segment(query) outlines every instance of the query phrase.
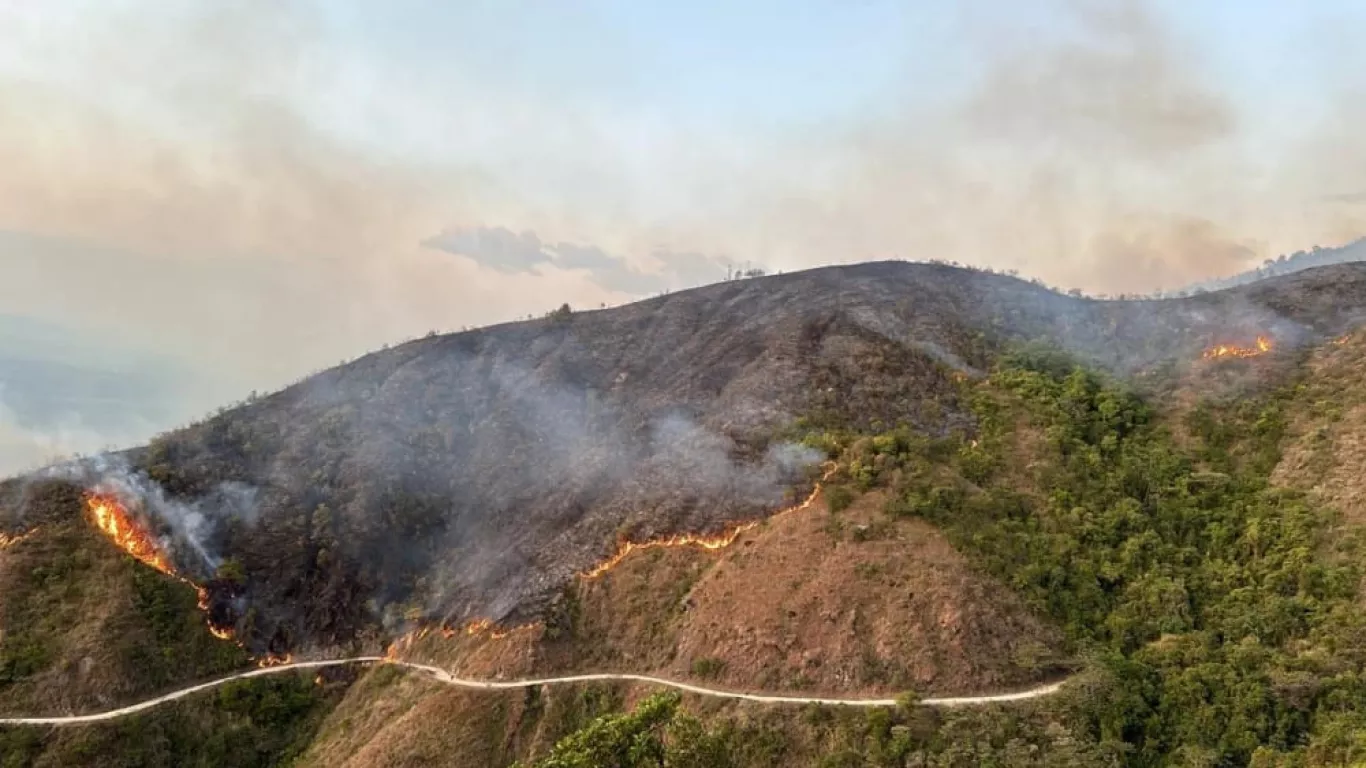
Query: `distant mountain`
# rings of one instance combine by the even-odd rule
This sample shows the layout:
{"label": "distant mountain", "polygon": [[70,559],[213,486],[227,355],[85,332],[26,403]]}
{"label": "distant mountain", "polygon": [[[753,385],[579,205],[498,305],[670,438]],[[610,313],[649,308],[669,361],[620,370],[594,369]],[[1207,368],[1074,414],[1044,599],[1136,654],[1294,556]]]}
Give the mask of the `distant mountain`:
{"label": "distant mountain", "polygon": [[143,441],[156,432],[184,422],[191,414],[184,411],[185,393],[193,391],[193,376],[170,360],[31,317],[0,314],[0,475],[26,469],[62,453],[93,451]]}
{"label": "distant mountain", "polygon": [[1299,251],[1273,259],[1268,259],[1258,268],[1227,277],[1195,283],[1173,294],[1184,294],[1225,289],[1277,276],[1290,274],[1311,268],[1345,263],[1366,261],[1366,238],[1361,238],[1342,246],[1325,248],[1316,245],[1308,251]]}

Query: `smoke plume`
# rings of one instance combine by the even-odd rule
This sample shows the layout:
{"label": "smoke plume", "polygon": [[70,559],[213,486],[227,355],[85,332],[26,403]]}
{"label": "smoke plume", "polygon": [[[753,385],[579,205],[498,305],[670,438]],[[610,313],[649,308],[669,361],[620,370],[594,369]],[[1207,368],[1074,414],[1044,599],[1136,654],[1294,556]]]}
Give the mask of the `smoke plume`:
{"label": "smoke plume", "polygon": [[[112,496],[128,509],[138,510],[167,527],[170,531],[160,541],[163,551],[170,553],[173,560],[183,566],[190,565],[193,572],[211,576],[222,563],[223,557],[214,551],[212,540],[217,525],[230,519],[253,525],[259,512],[256,490],[245,484],[234,482],[221,483],[207,495],[190,501],[173,499],[143,472],[133,469],[124,456],[116,454],[101,454],[58,463],[33,474],[33,479],[62,479],[79,485],[91,492]],[[180,553],[194,554],[189,562]]]}

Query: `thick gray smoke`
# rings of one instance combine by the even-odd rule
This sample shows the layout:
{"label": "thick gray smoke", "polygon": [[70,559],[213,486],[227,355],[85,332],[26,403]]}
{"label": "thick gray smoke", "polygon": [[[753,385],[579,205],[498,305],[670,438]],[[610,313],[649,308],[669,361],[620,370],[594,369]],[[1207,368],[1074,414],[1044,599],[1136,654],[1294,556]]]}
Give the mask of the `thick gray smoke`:
{"label": "thick gray smoke", "polygon": [[[821,454],[800,444],[753,439],[755,425],[776,426],[790,416],[763,404],[669,395],[650,403],[639,398],[632,375],[609,373],[605,382],[578,370],[596,336],[550,344],[554,334],[535,333],[513,359],[447,350],[405,365],[387,357],[405,352],[393,349],[299,384],[288,416],[252,405],[167,438],[178,445],[172,470],[198,463],[197,450],[217,465],[235,453],[225,434],[252,436],[283,429],[282,441],[262,440],[274,452],[250,478],[255,485],[221,483],[199,498],[174,498],[122,453],[68,460],[35,473],[34,478],[63,479],[119,499],[132,513],[148,517],[177,566],[191,576],[212,575],[229,555],[243,557],[254,580],[249,599],[259,601],[272,621],[291,622],[320,594],[283,593],[296,571],[277,569],[276,556],[291,561],[314,548],[346,555],[349,578],[364,570],[372,614],[395,626],[421,604],[423,615],[459,621],[475,616],[511,614],[596,562],[620,535],[651,537],[665,533],[708,531],[783,506]],[[413,528],[402,515],[420,504],[425,523]]]}
{"label": "thick gray smoke", "polygon": [[823,455],[817,450],[796,443],[776,443],[770,446],[761,460],[752,464],[739,464],[734,457],[737,447],[734,441],[725,436],[708,430],[691,420],[672,413],[654,423],[649,461],[665,474],[676,477],[685,482],[690,490],[700,496],[718,496],[749,500],[758,503],[773,503],[787,483],[804,469],[820,461]]}
{"label": "thick gray smoke", "polygon": [[[327,493],[352,500],[340,512],[350,526],[364,527],[378,512],[374,486],[413,498],[440,498],[442,539],[407,540],[401,531],[382,532],[374,543],[351,540],[360,560],[417,568],[426,594],[416,595],[426,613],[458,621],[477,615],[504,615],[594,564],[621,534],[635,539],[668,533],[705,531],[782,506],[821,454],[796,443],[754,441],[753,428],[778,426],[792,417],[765,404],[699,399],[684,387],[672,394],[641,395],[657,384],[638,384],[626,367],[585,370],[585,361],[608,358],[584,347],[600,339],[539,333],[505,348],[516,360],[494,351],[472,356],[447,347],[399,367],[378,386],[326,376],[303,384],[304,399],[295,406],[310,412],[309,420],[336,424],[328,433],[341,439],[294,439],[268,472],[285,492],[270,505],[300,506],[298,499],[318,490],[298,484],[327,456],[348,455],[345,487]],[[377,356],[405,354],[401,348]]]}

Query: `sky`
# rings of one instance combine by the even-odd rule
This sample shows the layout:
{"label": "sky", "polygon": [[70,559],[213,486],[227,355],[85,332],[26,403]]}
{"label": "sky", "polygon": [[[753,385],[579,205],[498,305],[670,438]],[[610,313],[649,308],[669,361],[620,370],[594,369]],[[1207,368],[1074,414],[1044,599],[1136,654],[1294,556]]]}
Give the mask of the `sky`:
{"label": "sky", "polygon": [[787,0],[658,2],[517,0],[448,2],[329,0],[0,0],[0,315],[49,325],[106,355],[68,353],[61,363],[107,373],[106,358],[151,359],[180,382],[128,430],[74,429],[92,418],[75,406],[61,421],[80,441],[55,440],[13,404],[22,354],[1,348],[0,473],[63,448],[126,442],[402,338],[540,314],[563,303],[590,308],[720,280],[733,265],[785,270],[882,258],[941,259],[1020,272],[1059,287],[1111,294],[1153,291],[1239,271],[1281,253],[1366,235],[1366,57],[1360,49],[1366,13],[1355,0],[1202,0]]}

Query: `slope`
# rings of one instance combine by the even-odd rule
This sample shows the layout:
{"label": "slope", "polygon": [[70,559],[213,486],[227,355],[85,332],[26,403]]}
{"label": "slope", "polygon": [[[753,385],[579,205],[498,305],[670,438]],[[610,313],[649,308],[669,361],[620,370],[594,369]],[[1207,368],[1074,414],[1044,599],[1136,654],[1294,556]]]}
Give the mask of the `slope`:
{"label": "slope", "polygon": [[248,661],[246,652],[234,644],[222,642],[210,633],[198,608],[193,588],[142,565],[114,548],[81,517],[81,489],[65,483],[51,482],[30,486],[22,502],[33,527],[23,539],[0,550],[0,714],[24,714],[77,712],[133,701],[170,686],[237,669]]}
{"label": "slope", "polygon": [[[1098,302],[1061,296],[1014,278],[930,265],[875,263],[721,284],[624,307],[425,339],[374,354],[156,441],[126,457],[176,498],[192,503],[233,482],[257,494],[248,518],[201,510],[209,520],[197,542],[216,556],[236,556],[245,572],[251,627],[240,606],[215,606],[236,616],[249,643],[340,646],[415,617],[458,623],[481,616],[516,622],[536,615],[575,573],[590,568],[623,538],[637,540],[676,531],[712,532],[779,507],[812,456],[782,439],[795,420],[867,428],[904,424],[931,435],[970,424],[956,381],[986,371],[1005,344],[1051,337],[1101,368],[1134,376],[1186,365],[1206,346],[1266,333],[1285,346],[1340,332],[1359,316],[1366,271],[1353,265],[1311,271],[1224,293],[1160,302]],[[210,577],[211,564],[180,552],[181,567]]]}
{"label": "slope", "polygon": [[[1178,301],[1102,303],[1063,297],[1011,278],[922,265],[872,264],[717,286],[628,307],[423,340],[372,355],[171,435],[126,456],[63,471],[77,480],[144,473],[177,503],[153,507],[178,513],[161,521],[178,569],[202,581],[228,568],[243,586],[212,593],[214,616],[229,618],[252,650],[374,649],[411,626],[491,617],[511,624],[537,618],[566,635],[503,638],[477,633],[461,639],[460,664],[536,669],[633,663],[754,688],[768,669],[793,689],[891,690],[904,683],[964,693],[1041,674],[1101,639],[1127,654],[1157,626],[1185,631],[1209,618],[1180,611],[1181,591],[1161,579],[1137,588],[1112,576],[1153,562],[1113,547],[1143,532],[1149,486],[1074,460],[1104,450],[1103,431],[1115,427],[1088,415],[1128,401],[1087,384],[1070,396],[1084,406],[1031,423],[1028,409],[983,409],[983,391],[1002,393],[1005,351],[1041,335],[1065,344],[1088,366],[1128,378],[1156,407],[1168,393],[1231,394],[1255,404],[1298,371],[1300,348],[1349,329],[1361,316],[1366,272],[1354,266],[1311,271],[1235,291]],[[1162,443],[1162,493],[1247,522],[1225,504],[1267,503],[1250,477],[1231,496],[1198,487],[1265,453],[1265,440],[1218,429],[1220,411],[1196,410],[1188,457]],[[840,460],[834,486],[864,497],[751,528],[716,560],[656,548],[634,555],[594,584],[576,578],[623,545],[676,531],[717,532],[787,505],[807,492],[822,456]],[[38,524],[40,531],[0,555],[19,557],[41,543],[47,520],[87,533],[71,486],[56,518],[30,504],[6,504],[7,533]],[[1249,345],[1257,334],[1270,337],[1273,351],[1246,359],[1200,360],[1210,344]],[[1101,534],[1105,556],[1075,579],[1060,570],[1060,551],[1084,552]],[[1106,526],[1096,530],[1078,488],[1104,491]],[[1052,529],[1032,531],[1023,512],[1046,504]],[[63,631],[86,624],[85,608],[58,614]],[[78,659],[105,639],[87,634],[64,658]],[[5,620],[1,651],[17,649],[11,634],[31,622]],[[1054,456],[1074,428],[1087,448]],[[675,589],[687,578],[697,590],[688,604]],[[203,621],[183,600],[176,621]],[[63,590],[76,577],[63,573],[50,583]],[[752,643],[738,632],[747,625],[760,631]],[[1157,445],[1146,430],[1135,451]],[[637,594],[644,611],[625,616]],[[837,650],[811,663],[816,647]],[[1053,461],[1006,461],[1048,454]]]}
{"label": "slope", "polygon": [[[1018,708],[931,714],[919,708],[852,714],[820,710],[792,713],[685,700],[680,714],[651,699],[627,715],[618,711],[642,700],[639,691],[550,748],[522,743],[514,752],[549,766],[602,764],[603,755],[618,755],[614,765],[1265,765],[1308,766],[1356,764],[1366,757],[1359,735],[1365,710],[1366,615],[1359,606],[1361,541],[1339,535],[1339,518],[1301,495],[1271,486],[1266,476],[1281,460],[1282,437],[1310,388],[1292,378],[1202,400],[1188,412],[1184,442],[1174,435],[1172,414],[1161,405],[1053,353],[1028,350],[1008,356],[982,381],[965,384],[964,396],[980,426],[974,435],[952,434],[935,440],[902,430],[839,439],[837,487],[861,497],[841,512],[864,525],[933,525],[980,574],[998,579],[1039,613],[1063,628],[1069,646],[1081,651],[1087,667],[1058,695]],[[677,595],[668,576],[688,569],[681,550],[653,549],[633,553],[601,578],[660,570],[663,581],[640,591],[643,599]],[[1199,370],[1228,382],[1287,366],[1299,375],[1301,354],[1290,349],[1276,366],[1255,357],[1209,360]],[[649,603],[621,595],[598,606],[597,626],[618,627]],[[395,764],[404,747],[393,741],[371,753],[378,764]],[[416,715],[402,726],[410,733],[428,733],[429,722]],[[759,529],[782,529],[797,516],[784,514]],[[861,517],[863,504],[881,506],[880,518]],[[460,755],[446,754],[433,762],[462,765]],[[745,605],[745,598],[733,595],[723,606]],[[720,567],[743,568],[744,556]]]}

